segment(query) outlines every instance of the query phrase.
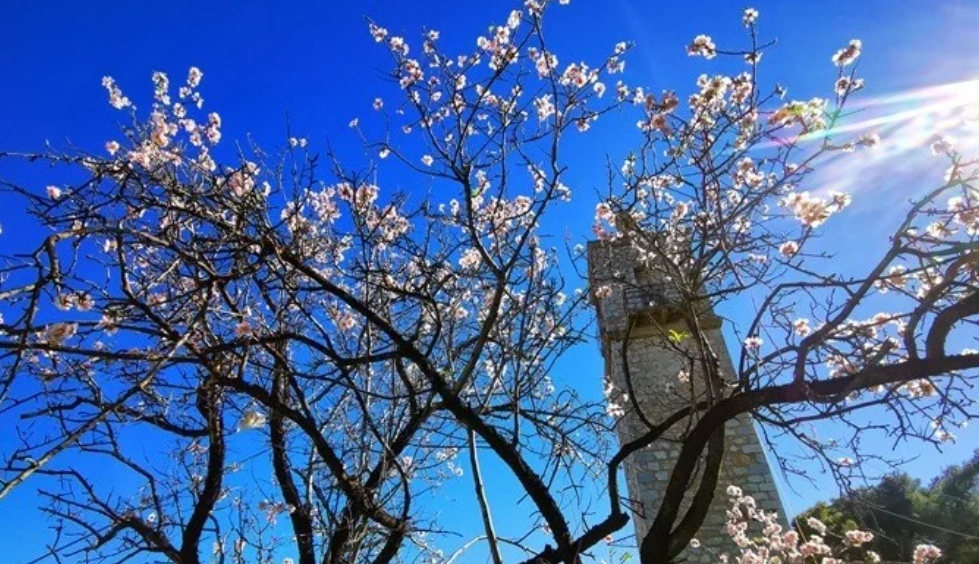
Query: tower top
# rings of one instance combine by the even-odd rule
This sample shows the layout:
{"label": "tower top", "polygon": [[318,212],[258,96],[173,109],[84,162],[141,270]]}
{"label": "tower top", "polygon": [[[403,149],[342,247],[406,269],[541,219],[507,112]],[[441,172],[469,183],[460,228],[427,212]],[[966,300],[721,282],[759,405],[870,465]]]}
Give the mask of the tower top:
{"label": "tower top", "polygon": [[[625,239],[589,242],[587,248],[588,274],[591,290],[590,298],[597,312],[603,338],[622,333],[628,326],[643,326],[655,323],[663,327],[685,325],[683,308],[690,304],[685,304],[679,289],[669,276],[664,265],[651,264],[648,258],[643,258],[638,250]],[[699,323],[714,327],[720,327],[720,320],[705,299],[697,305]]]}

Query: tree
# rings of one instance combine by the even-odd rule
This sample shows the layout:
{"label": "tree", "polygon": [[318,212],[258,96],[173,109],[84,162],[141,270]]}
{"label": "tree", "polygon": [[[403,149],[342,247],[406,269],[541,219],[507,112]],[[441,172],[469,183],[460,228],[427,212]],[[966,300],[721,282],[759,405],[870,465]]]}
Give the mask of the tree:
{"label": "tree", "polygon": [[947,561],[961,563],[979,562],[979,540],[970,536],[979,526],[979,453],[962,465],[948,467],[926,487],[902,472],[886,476],[877,485],[857,489],[829,503],[820,502],[796,518],[797,529],[810,517],[818,518],[837,536],[845,535],[846,531],[862,528],[872,532],[876,538],[871,545],[885,560],[906,561],[912,560],[915,546],[922,541],[942,546]]}
{"label": "tree", "polygon": [[[680,454],[647,537],[638,540],[642,563],[671,562],[692,541],[715,490],[727,420],[751,414],[772,432],[793,435],[843,481],[863,469],[862,439],[880,432],[939,444],[956,424],[976,416],[973,390],[979,355],[946,346],[975,328],[979,311],[979,198],[976,165],[941,138],[933,149],[950,164],[948,177],[917,197],[884,253],[857,279],[837,275],[827,255],[809,251],[820,228],[848,205],[849,196],[802,191],[822,160],[876,145],[877,138],[839,131],[847,103],[863,84],[854,71],[862,46],[856,39],[835,54],[834,98],[784,102],[781,89],[759,83],[760,56],[772,44],[759,41],[755,10],[744,12],[747,46],[726,51],[701,35],[687,49],[692,56],[743,58],[748,70],[734,76],[703,76],[685,105],[675,93],[654,94],[620,80],[629,43],[617,43],[602,62],[561,64],[544,36],[545,2],[529,0],[465,55],[443,54],[436,31],[428,31],[417,49],[372,21],[369,33],[393,55],[391,79],[400,85],[404,100],[373,102],[390,127],[410,133],[415,141],[375,140],[358,128],[368,159],[352,165],[295,137],[280,151],[268,152],[252,142],[220,154],[221,117],[203,112],[198,68],[174,94],[166,74],[156,72],[150,113],[138,111],[111,77],[103,79],[111,104],[133,120],[102,154],[79,151],[0,155],[48,165],[76,176],[43,189],[2,181],[46,234],[31,253],[8,255],[3,273],[0,397],[21,443],[5,455],[1,496],[36,479],[40,505],[53,521],[50,555],[103,561],[158,560],[176,563],[270,561],[289,551],[302,564],[446,559],[439,546],[456,523],[435,510],[439,484],[465,468],[476,478],[468,509],[479,515],[485,531],[458,550],[484,546],[492,561],[578,562],[629,522],[617,472],[633,452],[679,435]],[[622,166],[609,166],[608,192],[596,212],[595,235],[635,251],[682,304],[672,315],[687,326],[676,347],[688,358],[690,385],[677,387],[677,410],[628,445],[611,445],[616,418],[551,372],[557,358],[588,337],[588,299],[616,300],[631,281],[615,272],[606,285],[572,293],[540,219],[571,198],[561,140],[585,132],[595,120],[639,115],[639,141]],[[723,374],[697,319],[716,304],[762,292],[753,321],[743,327],[737,374]],[[481,480],[480,461],[504,468],[533,509],[495,504]],[[388,166],[433,186],[428,194],[381,189],[375,181]],[[271,482],[237,472],[245,439],[270,466]],[[805,430],[805,423],[839,421],[853,433],[846,443],[826,444]],[[107,483],[87,465],[58,463],[69,455],[118,469],[129,477],[122,483]],[[499,535],[494,511],[522,524],[523,534]],[[612,388],[609,398],[627,413],[643,408]],[[870,409],[879,423],[867,427],[854,418]],[[786,472],[806,472],[781,455]]]}

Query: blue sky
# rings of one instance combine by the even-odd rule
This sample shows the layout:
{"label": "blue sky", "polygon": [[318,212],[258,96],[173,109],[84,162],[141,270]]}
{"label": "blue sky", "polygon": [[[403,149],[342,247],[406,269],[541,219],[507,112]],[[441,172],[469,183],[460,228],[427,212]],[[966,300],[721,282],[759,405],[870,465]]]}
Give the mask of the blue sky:
{"label": "blue sky", "polygon": [[[342,156],[361,157],[359,146],[347,124],[353,117],[369,118],[374,96],[393,96],[396,87],[382,78],[390,56],[368,36],[364,19],[367,15],[398,35],[416,38],[424,28],[441,30],[443,47],[450,52],[469,50],[488,24],[502,21],[515,2],[361,0],[346,2],[107,2],[0,2],[0,150],[41,150],[47,144],[98,151],[115,135],[121,115],[108,107],[100,77],[111,74],[137,104],[149,105],[151,71],[166,71],[179,82],[191,65],[203,69],[206,108],[222,113],[225,140],[253,139],[269,147],[285,142],[287,119],[295,135],[307,136],[315,150],[330,145]],[[829,95],[835,74],[828,57],[853,37],[864,40],[861,73],[867,80],[866,97],[876,101],[867,112],[880,114],[913,109],[920,99],[892,101],[886,96],[979,78],[979,2],[874,0],[851,2],[756,2],[763,36],[779,39],[777,46],[764,56],[762,82],[779,81],[797,99]],[[547,36],[564,61],[599,57],[620,39],[637,42],[626,69],[629,82],[686,93],[698,74],[712,70],[701,60],[689,60],[682,47],[696,34],[708,33],[721,45],[743,40],[740,15],[745,3],[714,0],[688,3],[629,0],[573,0],[570,7],[552,12]],[[839,252],[835,267],[856,274],[885,242],[904,201],[941,178],[942,167],[916,153],[892,152],[858,169],[828,171],[827,181],[855,194],[853,207],[839,218],[820,244]],[[550,218],[550,232],[582,240],[588,236],[596,189],[601,189],[605,155],[619,161],[635,138],[627,120],[610,120],[620,125],[600,124],[587,136],[570,142],[567,154],[576,202]],[[31,501],[28,489],[0,505],[0,546],[14,546],[15,559],[37,553],[29,532],[41,523],[31,511],[13,512],[10,505]],[[600,394],[602,368],[597,346],[580,347],[558,366],[561,377],[591,394]],[[907,468],[916,476],[931,477],[942,466],[962,460],[979,445],[976,430],[968,429],[941,455],[909,446],[906,455],[924,454]],[[830,481],[822,479],[817,489],[801,484],[798,493],[783,490],[789,511],[797,511],[836,492]],[[1,245],[17,245],[18,230],[27,228],[16,207],[0,204]],[[6,169],[0,161],[0,172],[43,187],[45,170]],[[747,314],[747,304],[735,304],[722,312],[736,320]],[[398,189],[426,189],[381,177]]]}

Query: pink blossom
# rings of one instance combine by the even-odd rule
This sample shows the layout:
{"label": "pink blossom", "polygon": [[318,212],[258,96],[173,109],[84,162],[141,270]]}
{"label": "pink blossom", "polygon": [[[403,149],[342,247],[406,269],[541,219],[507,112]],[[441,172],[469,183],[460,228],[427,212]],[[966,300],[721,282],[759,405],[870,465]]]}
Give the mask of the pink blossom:
{"label": "pink blossom", "polygon": [[799,250],[799,246],[797,242],[792,241],[788,241],[780,245],[779,249],[780,253],[784,258],[789,259],[796,255]]}
{"label": "pink blossom", "polygon": [[703,34],[697,36],[687,49],[688,55],[693,56],[702,56],[707,59],[710,59],[715,57],[717,53],[715,44],[713,42],[711,37]]}
{"label": "pink blossom", "polygon": [[914,564],[928,564],[938,559],[942,553],[940,549],[932,545],[926,544],[920,544],[915,549],[913,553],[913,560]]}
{"label": "pink blossom", "polygon": [[857,39],[854,39],[850,41],[849,45],[841,49],[834,54],[832,58],[832,62],[842,67],[853,63],[861,54],[862,44],[861,40]]}
{"label": "pink blossom", "polygon": [[201,80],[203,76],[203,72],[197,67],[191,66],[188,72],[187,85],[192,88],[199,86]]}
{"label": "pink blossom", "polygon": [[801,337],[806,337],[811,333],[811,329],[809,325],[809,319],[804,318],[800,318],[793,322],[793,327],[796,334]]}

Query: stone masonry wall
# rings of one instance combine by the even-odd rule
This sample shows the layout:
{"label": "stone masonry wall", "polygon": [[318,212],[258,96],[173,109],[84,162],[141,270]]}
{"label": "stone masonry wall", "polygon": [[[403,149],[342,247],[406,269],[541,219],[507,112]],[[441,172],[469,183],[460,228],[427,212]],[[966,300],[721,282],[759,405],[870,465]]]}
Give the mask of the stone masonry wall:
{"label": "stone masonry wall", "polygon": [[[695,384],[700,380],[694,371],[690,384],[677,379],[680,371],[691,366],[684,354],[695,355],[688,347],[669,342],[662,331],[682,327],[672,325],[660,314],[658,323],[643,323],[643,318],[655,318],[675,300],[665,288],[650,288],[657,282],[648,278],[643,269],[635,266],[632,252],[622,244],[594,243],[589,247],[589,273],[593,290],[607,282],[612,292],[603,298],[594,298],[598,314],[607,374],[618,390],[626,390],[621,348],[629,331],[628,360],[636,398],[647,416],[654,422],[688,404],[701,393]],[[753,422],[749,417],[729,422],[726,428],[725,452],[715,497],[705,521],[697,537],[702,546],[698,549],[688,549],[684,555],[688,562],[717,562],[719,553],[732,553],[736,548],[724,531],[728,498],[725,492],[728,485],[736,485],[755,498],[761,508],[785,514]],[[659,441],[651,447],[636,453],[625,463],[626,482],[632,507],[637,543],[641,541],[652,522],[670,477],[680,447],[667,441]],[[698,317],[706,332],[711,346],[720,358],[722,376],[732,376],[735,372],[722,335],[720,320],[710,311]],[[624,443],[642,434],[646,429],[627,401],[622,403],[627,410],[618,427],[620,442]],[[682,432],[684,425],[674,427]]]}

